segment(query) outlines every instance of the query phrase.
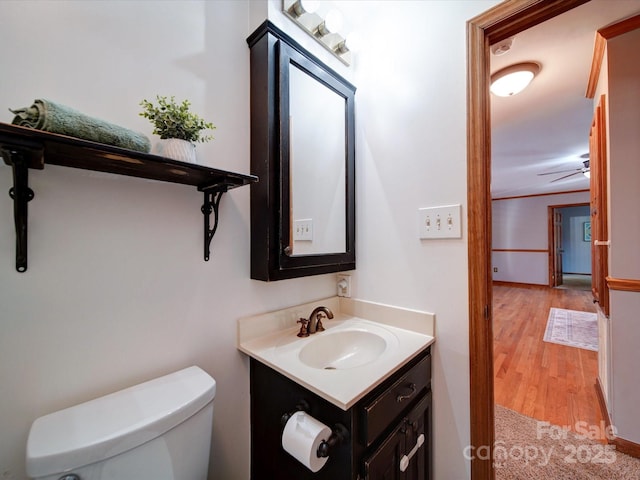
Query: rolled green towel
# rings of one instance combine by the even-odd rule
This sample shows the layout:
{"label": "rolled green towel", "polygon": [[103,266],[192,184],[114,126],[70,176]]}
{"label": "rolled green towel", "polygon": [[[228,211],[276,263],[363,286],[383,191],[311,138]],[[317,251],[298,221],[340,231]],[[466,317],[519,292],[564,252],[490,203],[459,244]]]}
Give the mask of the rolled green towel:
{"label": "rolled green towel", "polygon": [[44,99],[36,99],[31,107],[10,110],[15,116],[12,123],[16,125],[23,126],[105,144],[148,153],[152,147],[149,138],[144,135],[105,121],[91,117],[69,107]]}

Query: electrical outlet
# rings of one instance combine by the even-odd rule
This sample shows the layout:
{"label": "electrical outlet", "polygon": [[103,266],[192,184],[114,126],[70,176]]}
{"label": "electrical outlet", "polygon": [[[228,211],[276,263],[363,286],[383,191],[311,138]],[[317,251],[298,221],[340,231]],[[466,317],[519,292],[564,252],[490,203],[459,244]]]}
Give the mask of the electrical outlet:
{"label": "electrical outlet", "polygon": [[447,238],[461,238],[462,234],[461,225],[461,204],[445,206],[422,208],[418,208],[419,236],[420,239]]}
{"label": "electrical outlet", "polygon": [[338,296],[343,297],[351,297],[351,275],[343,274],[337,274],[337,292]]}
{"label": "electrical outlet", "polygon": [[494,273],[498,273],[498,267],[493,267],[493,271]]}
{"label": "electrical outlet", "polygon": [[313,241],[313,219],[300,219],[294,221],[294,235],[293,237],[294,241]]}

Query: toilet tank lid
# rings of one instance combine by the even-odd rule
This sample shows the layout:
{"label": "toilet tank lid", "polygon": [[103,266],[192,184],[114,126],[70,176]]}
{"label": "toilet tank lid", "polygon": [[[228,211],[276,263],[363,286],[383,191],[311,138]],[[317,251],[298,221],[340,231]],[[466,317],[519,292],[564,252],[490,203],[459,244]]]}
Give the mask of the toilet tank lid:
{"label": "toilet tank lid", "polygon": [[161,435],[189,418],[213,401],[216,391],[216,381],[196,365],[176,372],[36,419],[31,428],[27,442],[26,463],[27,474],[31,477],[39,477],[67,471],[107,459],[136,447]]}

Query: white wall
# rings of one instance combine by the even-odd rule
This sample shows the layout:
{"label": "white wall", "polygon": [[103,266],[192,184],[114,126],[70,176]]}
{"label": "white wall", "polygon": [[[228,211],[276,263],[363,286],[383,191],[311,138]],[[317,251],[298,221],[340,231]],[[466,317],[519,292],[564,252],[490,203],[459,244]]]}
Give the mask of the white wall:
{"label": "white wall", "polygon": [[[157,93],[191,99],[196,111],[216,123],[215,142],[197,148],[209,165],[241,172],[249,170],[248,34],[264,19],[264,13],[356,85],[357,239],[358,265],[352,290],[358,298],[435,312],[437,339],[433,359],[435,479],[469,478],[469,466],[462,453],[469,440],[469,372],[466,227],[462,239],[419,241],[417,233],[417,208],[461,202],[466,216],[466,21],[498,1],[366,2],[345,2],[344,9],[359,9],[356,17],[366,26],[364,47],[351,68],[346,68],[280,15],[278,2],[217,1],[211,2],[0,2],[0,57],[4,66],[0,80],[0,106],[21,107],[41,95],[113,122],[150,133],[151,127],[138,115],[138,102]],[[335,275],[267,283],[249,280],[249,187],[232,191],[222,199],[220,228],[213,242],[213,257],[208,263],[202,261],[201,195],[187,187],[49,166],[29,177],[37,196],[30,204],[29,270],[24,274],[15,273],[12,204],[7,194],[0,195],[0,303],[1,307],[0,372],[3,393],[0,397],[0,471],[5,479],[23,478],[24,447],[30,423],[38,416],[194,363],[200,365],[217,379],[211,479],[249,478],[248,360],[234,348],[237,318],[328,296],[335,292]],[[11,187],[11,168],[0,168],[0,192]]]}
{"label": "white wall", "polygon": [[466,21],[498,2],[473,1],[371,2],[357,11],[362,23],[368,26],[363,51],[358,54],[355,64],[356,105],[357,239],[358,267],[354,280],[357,296],[369,300],[434,312],[436,316],[436,340],[433,363],[434,462],[436,479],[463,479],[469,477],[469,463],[464,459],[462,450],[469,442],[469,390],[467,234],[464,219],[462,239],[436,240],[418,240],[418,208],[462,203],[462,215],[466,220]]}
{"label": "white wall", "polygon": [[[509,282],[548,285],[548,206],[555,206],[589,202],[589,193],[585,192],[500,199],[492,200],[492,241],[493,245],[492,266],[499,271],[493,273],[493,280]],[[539,250],[532,252],[512,251],[514,250]],[[495,251],[497,250],[512,250],[510,251]]]}

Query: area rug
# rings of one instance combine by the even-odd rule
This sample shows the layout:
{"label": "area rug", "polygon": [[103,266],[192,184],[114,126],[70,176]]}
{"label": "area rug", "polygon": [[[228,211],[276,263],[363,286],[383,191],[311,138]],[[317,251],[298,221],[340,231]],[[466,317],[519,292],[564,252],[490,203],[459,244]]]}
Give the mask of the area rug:
{"label": "area rug", "polygon": [[[495,441],[493,457],[497,480],[640,480],[640,460],[616,451],[614,445],[599,442],[589,437],[596,436],[585,432],[597,432],[600,426],[589,426],[582,430],[585,434],[581,436],[557,426],[525,416],[504,407],[495,405]],[[482,454],[478,448],[477,455]]]}
{"label": "area rug", "polygon": [[588,312],[570,310],[555,308],[551,307],[543,340],[547,342],[585,349],[594,351],[598,351],[598,331],[597,314]]}

